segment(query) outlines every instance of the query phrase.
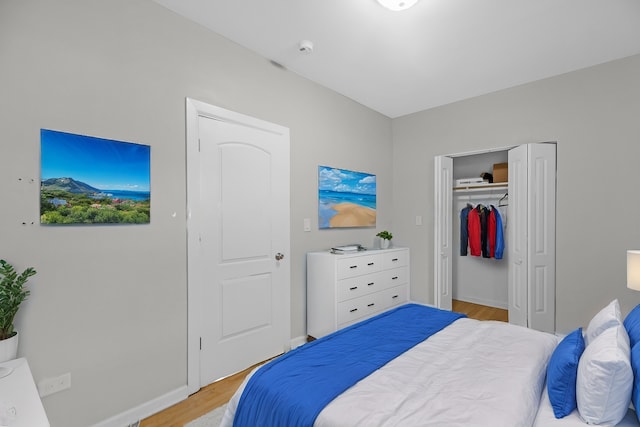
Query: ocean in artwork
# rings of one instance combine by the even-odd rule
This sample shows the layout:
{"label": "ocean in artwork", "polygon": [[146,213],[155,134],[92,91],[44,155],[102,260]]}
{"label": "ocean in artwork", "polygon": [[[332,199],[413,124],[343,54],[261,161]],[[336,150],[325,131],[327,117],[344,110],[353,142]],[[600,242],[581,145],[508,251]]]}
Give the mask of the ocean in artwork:
{"label": "ocean in artwork", "polygon": [[102,190],[102,192],[100,195],[111,199],[132,200],[139,201],[146,200],[150,199],[150,191],[138,191],[116,190]]}

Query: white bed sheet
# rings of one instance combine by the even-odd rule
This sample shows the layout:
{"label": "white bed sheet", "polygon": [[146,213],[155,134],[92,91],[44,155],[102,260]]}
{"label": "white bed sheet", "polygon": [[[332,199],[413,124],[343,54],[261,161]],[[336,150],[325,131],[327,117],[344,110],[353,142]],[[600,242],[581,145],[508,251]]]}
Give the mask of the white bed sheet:
{"label": "white bed sheet", "polygon": [[[560,419],[556,419],[545,387],[541,400],[536,420],[533,427],[585,427],[589,425],[580,418],[577,409],[567,416]],[[635,412],[630,408],[623,419],[616,427],[636,427],[640,426]]]}
{"label": "white bed sheet", "polygon": [[[320,414],[316,420],[314,427],[363,426],[481,426],[506,427],[531,426],[535,420],[545,380],[547,363],[558,341],[553,335],[501,322],[481,321],[466,318],[459,320],[418,345],[359,382],[332,401]],[[244,383],[229,402],[221,427],[232,427],[235,409],[244,387]]]}

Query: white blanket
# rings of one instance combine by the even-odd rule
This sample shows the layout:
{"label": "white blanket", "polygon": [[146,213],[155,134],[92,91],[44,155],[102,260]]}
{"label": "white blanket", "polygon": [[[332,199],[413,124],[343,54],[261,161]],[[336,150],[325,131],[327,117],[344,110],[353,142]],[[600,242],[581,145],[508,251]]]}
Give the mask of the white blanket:
{"label": "white blanket", "polygon": [[[548,396],[547,390],[544,388],[537,416],[533,427],[587,427],[588,425],[581,419],[577,409],[567,416],[560,419],[556,419]],[[635,412],[630,408],[623,419],[616,427],[636,427],[640,426]]]}
{"label": "white blanket", "polygon": [[[479,426],[508,427],[531,426],[535,419],[545,379],[547,363],[558,340],[552,335],[500,322],[460,319],[389,363],[352,387],[329,404],[316,419],[314,427],[359,426]],[[244,383],[231,400],[221,426],[231,426],[234,412],[243,389]]]}

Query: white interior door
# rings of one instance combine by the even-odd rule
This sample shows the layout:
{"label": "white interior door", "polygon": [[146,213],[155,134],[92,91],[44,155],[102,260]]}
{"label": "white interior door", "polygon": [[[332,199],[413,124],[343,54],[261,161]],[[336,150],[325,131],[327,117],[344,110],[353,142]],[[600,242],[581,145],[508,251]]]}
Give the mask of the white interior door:
{"label": "white interior door", "polygon": [[434,234],[435,238],[434,253],[434,275],[435,305],[440,308],[450,310],[452,309],[452,263],[453,247],[452,243],[453,227],[452,223],[453,213],[452,197],[453,193],[453,158],[445,156],[435,156],[435,204],[434,219],[435,227]]}
{"label": "white interior door", "polygon": [[188,225],[189,303],[189,392],[269,358],[289,349],[290,335],[289,190],[289,132],[286,128],[188,99],[188,196],[189,218]]}
{"label": "white interior door", "polygon": [[527,186],[528,180],[528,153],[526,145],[521,145],[508,151],[508,188],[509,202],[507,212],[507,224],[506,228],[507,240],[506,248],[509,252],[508,261],[508,314],[509,322],[517,325],[528,326],[527,310],[528,244],[528,190]]}
{"label": "white interior door", "polygon": [[509,151],[509,197],[507,237],[510,254],[509,261],[509,322],[551,333],[555,332],[555,223],[556,201],[556,145],[551,143],[538,143],[519,146]]}

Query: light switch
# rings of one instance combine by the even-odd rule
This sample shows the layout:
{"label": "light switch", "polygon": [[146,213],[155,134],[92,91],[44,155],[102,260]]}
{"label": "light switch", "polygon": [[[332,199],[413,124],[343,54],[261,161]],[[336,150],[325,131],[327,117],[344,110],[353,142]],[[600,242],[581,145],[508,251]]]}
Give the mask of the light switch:
{"label": "light switch", "polygon": [[310,220],[309,218],[305,218],[303,222],[304,224],[304,230],[305,232],[309,232],[311,231],[311,227]]}
{"label": "light switch", "polygon": [[421,226],[422,224],[422,217],[421,215],[417,215],[415,220],[415,224],[418,226]]}

